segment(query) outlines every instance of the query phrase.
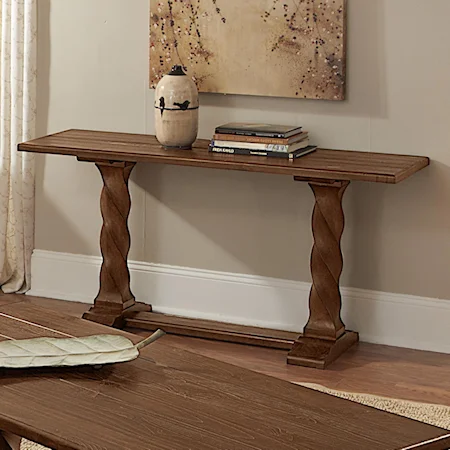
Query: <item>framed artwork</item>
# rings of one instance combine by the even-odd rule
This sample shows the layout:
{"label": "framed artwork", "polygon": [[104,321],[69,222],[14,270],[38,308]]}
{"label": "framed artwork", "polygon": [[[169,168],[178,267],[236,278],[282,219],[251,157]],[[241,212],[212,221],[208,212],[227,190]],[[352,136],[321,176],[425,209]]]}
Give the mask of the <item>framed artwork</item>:
{"label": "framed artwork", "polygon": [[346,0],[150,0],[150,86],[154,88],[162,76],[169,72],[173,65],[180,64],[194,80],[201,92],[335,100],[343,100],[345,96],[346,74]]}

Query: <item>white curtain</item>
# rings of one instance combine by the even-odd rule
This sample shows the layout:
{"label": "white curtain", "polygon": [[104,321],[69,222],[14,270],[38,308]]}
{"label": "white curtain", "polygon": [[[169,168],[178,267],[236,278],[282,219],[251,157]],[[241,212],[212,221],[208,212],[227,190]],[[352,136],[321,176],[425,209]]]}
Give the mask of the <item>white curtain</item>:
{"label": "white curtain", "polygon": [[0,0],[0,159],[0,284],[4,292],[24,292],[30,288],[30,264],[34,241],[34,160],[33,155],[16,151],[18,143],[34,138],[36,107],[36,0]]}

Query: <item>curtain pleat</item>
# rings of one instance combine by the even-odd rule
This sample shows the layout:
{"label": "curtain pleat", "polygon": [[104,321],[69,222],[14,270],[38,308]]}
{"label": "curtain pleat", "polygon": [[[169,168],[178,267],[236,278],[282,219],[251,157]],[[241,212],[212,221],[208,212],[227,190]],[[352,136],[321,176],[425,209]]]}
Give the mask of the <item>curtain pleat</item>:
{"label": "curtain pleat", "polygon": [[17,152],[17,145],[21,142],[32,139],[35,133],[36,101],[36,0],[0,0],[1,35],[0,52],[0,222],[0,284],[4,292],[24,292],[30,288],[30,266],[34,240],[34,159],[32,154]]}

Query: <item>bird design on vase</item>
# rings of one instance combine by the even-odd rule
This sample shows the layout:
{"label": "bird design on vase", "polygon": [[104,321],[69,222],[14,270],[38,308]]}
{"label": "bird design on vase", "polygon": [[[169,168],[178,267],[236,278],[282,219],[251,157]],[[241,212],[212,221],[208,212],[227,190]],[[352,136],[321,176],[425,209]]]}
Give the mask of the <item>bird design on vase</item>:
{"label": "bird design on vase", "polygon": [[184,111],[187,110],[190,104],[190,102],[191,101],[187,100],[182,103],[180,103],[174,102],[174,106],[178,106],[180,109]]}
{"label": "bird design on vase", "polygon": [[164,112],[165,106],[165,101],[164,97],[161,97],[159,101],[160,103],[161,117],[162,117]]}

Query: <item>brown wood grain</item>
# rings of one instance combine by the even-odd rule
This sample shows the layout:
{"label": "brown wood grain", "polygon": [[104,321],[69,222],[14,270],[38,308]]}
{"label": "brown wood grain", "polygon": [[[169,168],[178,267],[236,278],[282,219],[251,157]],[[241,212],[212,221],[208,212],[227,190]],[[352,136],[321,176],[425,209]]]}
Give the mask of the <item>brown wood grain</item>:
{"label": "brown wood grain", "polygon": [[[124,335],[129,339],[136,344],[142,340],[142,337],[129,333],[106,327],[100,327],[96,324],[86,320],[81,320],[77,317],[48,309],[43,308],[24,300],[23,302],[0,306],[0,320],[15,318],[14,322],[4,322],[9,323],[15,327],[27,331],[19,331],[22,333],[34,332],[36,337],[39,333],[56,332],[60,335],[64,335],[74,337],[81,337],[95,334],[100,331],[107,334],[117,334]],[[0,328],[0,334],[4,334]],[[35,325],[30,327],[33,322]]]}
{"label": "brown wood grain", "polygon": [[133,328],[148,330],[155,330],[159,328],[163,329],[166,333],[210,339],[216,339],[224,341],[252,345],[257,345],[266,347],[290,350],[299,333],[245,326],[207,320],[185,318],[156,313],[140,312],[125,319],[126,325]]}
{"label": "brown wood grain", "polygon": [[[268,375],[287,381],[319,383],[329,388],[371,394],[420,402],[439,404],[450,406],[450,355],[360,342],[343,355],[326,371],[319,371],[305,367],[285,365],[286,351],[245,345],[241,345],[211,340],[191,338],[167,334],[164,341],[172,346]],[[49,315],[56,311],[79,318],[87,308],[87,304],[22,295],[9,294],[0,296],[4,303],[26,302],[52,310]],[[147,331],[128,328],[128,330],[143,337],[148,335]]]}
{"label": "brown wood grain", "polygon": [[338,181],[328,182],[322,180],[309,183],[315,197],[315,204],[312,220],[312,228],[314,239],[314,243],[311,256],[311,265],[312,285],[309,298],[309,318],[303,333],[296,341],[287,358],[289,364],[301,365],[324,369],[357,342],[359,337],[355,332],[346,331],[345,326],[341,318],[342,303],[339,283],[343,265],[343,258],[341,250],[341,239],[344,229],[344,215],[342,207],[342,199],[345,191],[350,181]]}
{"label": "brown wood grain", "polygon": [[397,183],[430,164],[427,157],[352,151],[319,149],[315,152],[293,161],[274,158],[264,158],[256,156],[230,155],[211,153],[207,151],[209,140],[198,140],[191,151],[163,149],[154,136],[148,135],[80,130],[70,130],[33,140],[19,145],[19,150],[41,153],[72,155],[84,160],[97,161],[112,161],[145,162],[235,170],[315,178],[367,181],[387,183]]}
{"label": "brown wood grain", "polygon": [[82,317],[108,326],[123,327],[125,313],[136,310],[150,311],[151,307],[147,305],[136,305],[134,296],[130,288],[130,275],[128,265],[128,256],[130,245],[130,235],[128,225],[128,221],[131,205],[131,201],[128,183],[130,175],[136,163],[126,162],[98,162],[96,165],[101,174],[104,186],[102,190],[100,204],[103,222],[100,238],[100,245],[102,256],[99,291],[94,306]]}
{"label": "brown wood grain", "polygon": [[13,450],[12,448],[4,437],[0,434],[0,450]]}
{"label": "brown wood grain", "polygon": [[8,294],[4,294],[0,292],[0,306],[5,305],[9,305],[15,303],[21,302],[27,299],[26,298],[26,297],[22,295]]}
{"label": "brown wood grain", "polygon": [[[0,429],[17,434],[58,450],[118,450],[184,450],[192,447],[198,450],[278,450],[355,449],[369,448],[374,450],[398,449],[439,437],[441,447],[424,445],[421,449],[446,448],[450,442],[446,431],[313,391],[170,346],[163,339],[145,349],[138,360],[97,370],[83,368],[21,371],[5,370],[0,373]],[[36,334],[43,336],[68,332],[78,336],[112,331],[105,327],[53,312],[50,319],[46,310],[22,302],[1,307],[0,328],[5,336],[16,339]],[[53,329],[46,330],[49,319],[55,320]]]}
{"label": "brown wood grain", "polygon": [[[129,325],[152,330],[155,326],[150,316],[141,316],[136,319],[134,298],[130,290],[130,281],[127,261],[130,239],[127,223],[130,206],[128,179],[134,164],[138,161],[291,175],[297,181],[308,181],[313,189],[316,199],[312,225],[315,239],[311,263],[313,282],[310,298],[310,318],[304,330],[304,335],[298,338],[288,358],[288,363],[324,368],[357,341],[358,334],[346,331],[341,319],[341,300],[339,288],[339,279],[342,269],[342,259],[340,241],[344,226],[342,206],[342,195],[350,180],[372,181],[388,183],[397,183],[428,165],[430,160],[425,157],[320,149],[304,157],[291,161],[269,158],[214,154],[207,151],[209,141],[199,140],[191,151],[163,149],[154,136],[81,130],[69,130],[19,145],[19,150],[77,156],[78,160],[95,162],[101,172],[104,183],[101,200],[102,217],[104,221],[101,237],[103,261],[100,279],[100,289],[93,308],[83,316],[88,319],[111,326],[123,326],[127,318]],[[259,335],[250,330],[246,332],[221,328],[211,323],[209,327],[183,323],[178,319],[177,323],[164,322],[164,328],[169,331],[190,336],[215,338],[242,343],[266,345],[285,348],[290,342],[271,331]],[[150,309],[144,305],[138,305],[140,309]]]}
{"label": "brown wood grain", "polygon": [[101,174],[104,185],[101,196],[100,204],[103,221],[100,239],[100,244],[103,260],[100,275],[100,289],[95,301],[96,307],[100,308],[104,307],[121,315],[125,309],[135,304],[134,297],[130,288],[130,276],[127,261],[130,245],[130,235],[128,227],[128,221],[131,205],[131,201],[128,184],[130,175],[135,165],[134,163],[97,163],[96,165]]}
{"label": "brown wood grain", "polygon": [[311,259],[312,286],[309,299],[310,311],[310,317],[304,329],[304,336],[326,338],[335,340],[344,334],[345,327],[341,319],[341,309],[342,305],[339,282],[343,266],[343,258],[341,250],[341,239],[344,229],[344,215],[342,207],[342,199],[349,182],[338,182],[328,186],[320,184],[310,183],[310,187],[314,191],[315,203],[312,220],[312,227],[314,242]]}

